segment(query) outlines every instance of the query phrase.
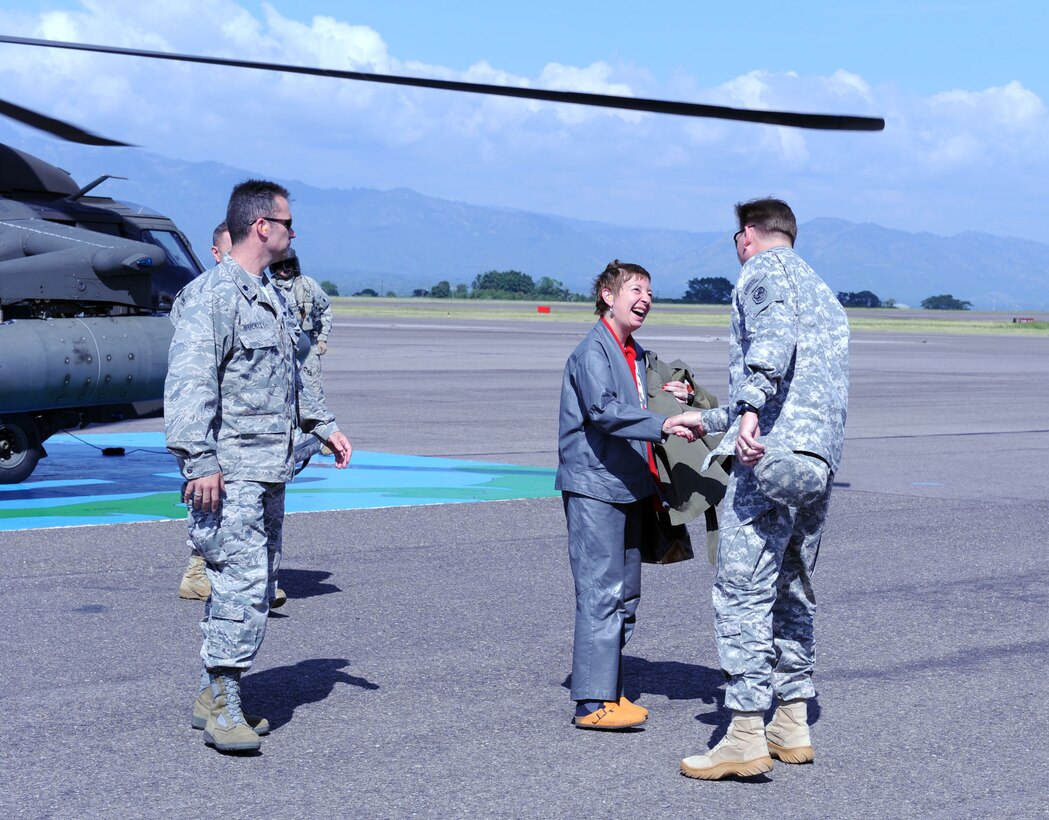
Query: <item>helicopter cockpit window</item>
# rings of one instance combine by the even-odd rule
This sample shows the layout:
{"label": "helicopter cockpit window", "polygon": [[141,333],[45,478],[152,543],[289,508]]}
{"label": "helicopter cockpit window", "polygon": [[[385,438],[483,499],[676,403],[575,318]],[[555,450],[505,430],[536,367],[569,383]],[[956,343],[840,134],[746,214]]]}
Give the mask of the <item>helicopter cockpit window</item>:
{"label": "helicopter cockpit window", "polygon": [[142,241],[151,243],[160,246],[165,252],[167,256],[167,267],[172,268],[180,268],[189,273],[191,278],[199,274],[202,270],[193,255],[180,236],[170,231],[143,230],[141,237]]}
{"label": "helicopter cockpit window", "polygon": [[160,246],[165,252],[167,259],[165,266],[152,272],[152,284],[153,288],[152,303],[153,310],[162,312],[170,310],[176,295],[182,288],[201,273],[203,269],[181,235],[168,230],[143,230],[139,238],[142,241]]}

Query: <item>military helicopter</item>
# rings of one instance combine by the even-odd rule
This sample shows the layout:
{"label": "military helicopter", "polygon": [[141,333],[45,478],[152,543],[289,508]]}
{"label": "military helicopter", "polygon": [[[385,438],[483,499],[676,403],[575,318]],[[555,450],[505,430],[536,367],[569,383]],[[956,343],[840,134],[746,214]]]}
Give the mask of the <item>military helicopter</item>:
{"label": "military helicopter", "polygon": [[45,452],[43,442],[57,430],[160,413],[171,324],[164,316],[180,288],[203,270],[185,237],[170,219],[144,208],[90,194],[107,176],[81,187],[66,172],[9,146],[0,145],[0,483],[16,483],[29,476]]}
{"label": "military helicopter", "polygon": [[[178,290],[204,270],[185,237],[170,219],[147,209],[90,193],[111,177],[106,174],[81,188],[67,172],[9,146],[0,145],[0,483],[17,483],[29,476],[45,453],[43,442],[60,430],[160,413],[172,327],[165,317]],[[876,131],[885,128],[881,118],[756,110],[630,97],[406,77],[7,36],[0,36],[0,43],[270,71],[694,117],[705,117],[812,129]],[[64,140],[93,145],[126,145],[0,99],[0,114]]]}

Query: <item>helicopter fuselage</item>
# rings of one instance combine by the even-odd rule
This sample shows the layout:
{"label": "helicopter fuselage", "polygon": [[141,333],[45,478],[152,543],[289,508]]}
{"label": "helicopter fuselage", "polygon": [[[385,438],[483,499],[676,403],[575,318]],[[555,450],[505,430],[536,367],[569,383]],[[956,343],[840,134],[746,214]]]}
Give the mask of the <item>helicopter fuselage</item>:
{"label": "helicopter fuselage", "polygon": [[171,220],[146,208],[86,193],[106,177],[81,190],[67,173],[29,155],[0,144],[0,484],[24,480],[44,455],[43,441],[59,430],[160,414],[172,327],[167,315],[177,291],[203,271],[186,238]]}

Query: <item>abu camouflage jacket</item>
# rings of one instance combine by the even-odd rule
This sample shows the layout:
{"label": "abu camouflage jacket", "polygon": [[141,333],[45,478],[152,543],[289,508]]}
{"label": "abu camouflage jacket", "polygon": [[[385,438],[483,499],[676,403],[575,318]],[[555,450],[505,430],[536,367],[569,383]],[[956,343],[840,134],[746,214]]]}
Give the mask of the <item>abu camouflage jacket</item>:
{"label": "abu camouflage jacket", "polygon": [[322,400],[300,392],[295,356],[298,334],[267,276],[254,277],[227,255],[222,262],[190,283],[177,297],[170,316],[175,328],[170,348],[164,402],[166,441],[187,480],[221,472],[227,480],[288,482],[293,476],[293,433],[295,426],[326,439],[338,429]]}

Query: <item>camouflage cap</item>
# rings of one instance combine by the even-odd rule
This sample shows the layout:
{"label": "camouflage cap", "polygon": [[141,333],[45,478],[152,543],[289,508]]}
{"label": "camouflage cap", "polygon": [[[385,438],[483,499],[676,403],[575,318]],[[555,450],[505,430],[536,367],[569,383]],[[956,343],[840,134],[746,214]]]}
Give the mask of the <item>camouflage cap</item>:
{"label": "camouflage cap", "polygon": [[820,458],[806,454],[787,451],[772,451],[765,454],[753,468],[759,489],[772,500],[790,507],[801,507],[811,504],[819,498],[826,488],[829,477],[829,465]]}

